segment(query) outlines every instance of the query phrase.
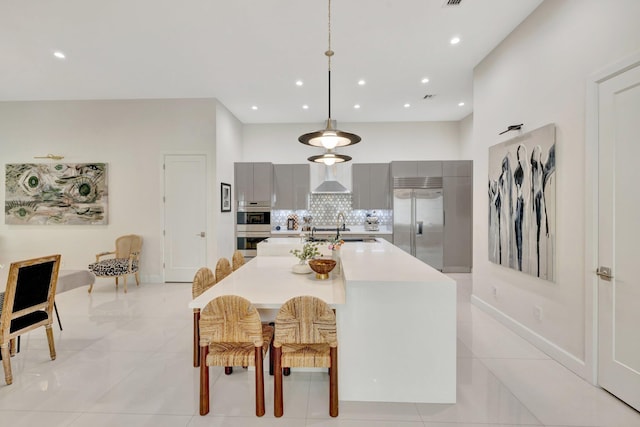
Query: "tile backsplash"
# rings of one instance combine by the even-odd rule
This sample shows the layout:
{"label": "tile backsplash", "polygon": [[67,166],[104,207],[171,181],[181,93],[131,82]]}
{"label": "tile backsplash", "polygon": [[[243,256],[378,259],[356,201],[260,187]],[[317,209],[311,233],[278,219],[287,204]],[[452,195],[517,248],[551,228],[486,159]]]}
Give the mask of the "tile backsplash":
{"label": "tile backsplash", "polygon": [[[363,225],[367,213],[372,213],[372,210],[352,210],[352,194],[310,194],[309,201],[309,210],[299,210],[295,211],[287,210],[273,210],[271,217],[271,225],[274,227],[278,225],[286,228],[287,216],[293,213],[297,214],[302,224],[302,216],[312,216],[312,225],[327,225],[331,226],[335,224],[339,213],[343,212],[346,219],[346,225]],[[392,221],[392,210],[380,209],[382,210],[375,210],[375,215],[378,217],[380,225],[391,225]]]}

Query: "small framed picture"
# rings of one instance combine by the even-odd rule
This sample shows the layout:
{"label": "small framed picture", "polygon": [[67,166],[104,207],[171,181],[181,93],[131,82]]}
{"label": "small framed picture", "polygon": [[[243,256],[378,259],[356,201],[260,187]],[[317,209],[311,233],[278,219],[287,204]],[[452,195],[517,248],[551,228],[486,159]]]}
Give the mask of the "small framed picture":
{"label": "small framed picture", "polygon": [[230,212],[231,210],[231,185],[226,183],[221,183],[221,212]]}

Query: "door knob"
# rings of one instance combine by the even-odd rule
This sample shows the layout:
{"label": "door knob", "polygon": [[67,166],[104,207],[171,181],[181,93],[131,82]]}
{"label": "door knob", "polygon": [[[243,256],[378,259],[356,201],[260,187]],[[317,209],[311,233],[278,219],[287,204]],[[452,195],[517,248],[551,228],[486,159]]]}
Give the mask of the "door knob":
{"label": "door knob", "polygon": [[198,234],[195,235],[198,236],[202,238],[206,237],[206,236],[205,232],[201,232]]}
{"label": "door knob", "polygon": [[607,267],[600,266],[596,271],[595,273],[601,278],[610,282],[613,277],[611,274],[611,268]]}

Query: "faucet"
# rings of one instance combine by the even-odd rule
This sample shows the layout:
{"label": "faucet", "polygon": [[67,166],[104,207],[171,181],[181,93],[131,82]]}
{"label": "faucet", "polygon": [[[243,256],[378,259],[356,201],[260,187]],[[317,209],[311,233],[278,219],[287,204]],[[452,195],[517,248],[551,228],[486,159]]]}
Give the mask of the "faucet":
{"label": "faucet", "polygon": [[[340,229],[345,230],[346,230],[346,220],[344,212],[339,212],[337,216],[336,229],[336,240],[338,240],[340,235]],[[340,222],[341,217],[342,218],[342,222]]]}
{"label": "faucet", "polygon": [[316,228],[314,225],[311,229],[311,234],[310,241],[315,241],[314,233],[316,232]]}

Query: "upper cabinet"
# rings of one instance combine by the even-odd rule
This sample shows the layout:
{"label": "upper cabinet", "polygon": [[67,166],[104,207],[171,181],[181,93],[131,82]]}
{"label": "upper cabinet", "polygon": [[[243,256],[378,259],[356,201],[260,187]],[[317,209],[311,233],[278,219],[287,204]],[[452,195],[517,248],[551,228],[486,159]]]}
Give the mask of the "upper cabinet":
{"label": "upper cabinet", "polygon": [[391,209],[390,175],[390,169],[389,164],[352,164],[352,205],[353,209]]}
{"label": "upper cabinet", "polygon": [[394,177],[439,177],[443,176],[443,161],[393,161],[391,164],[391,176]]}
{"label": "upper cabinet", "polygon": [[274,178],[274,188],[275,196],[274,209],[284,209],[297,210],[308,209],[308,197],[310,190],[310,169],[309,164],[277,164],[273,166]]}
{"label": "upper cabinet", "polygon": [[271,205],[273,189],[273,164],[265,162],[251,163],[241,162],[243,163],[235,163],[235,194],[237,202],[263,202]]}

